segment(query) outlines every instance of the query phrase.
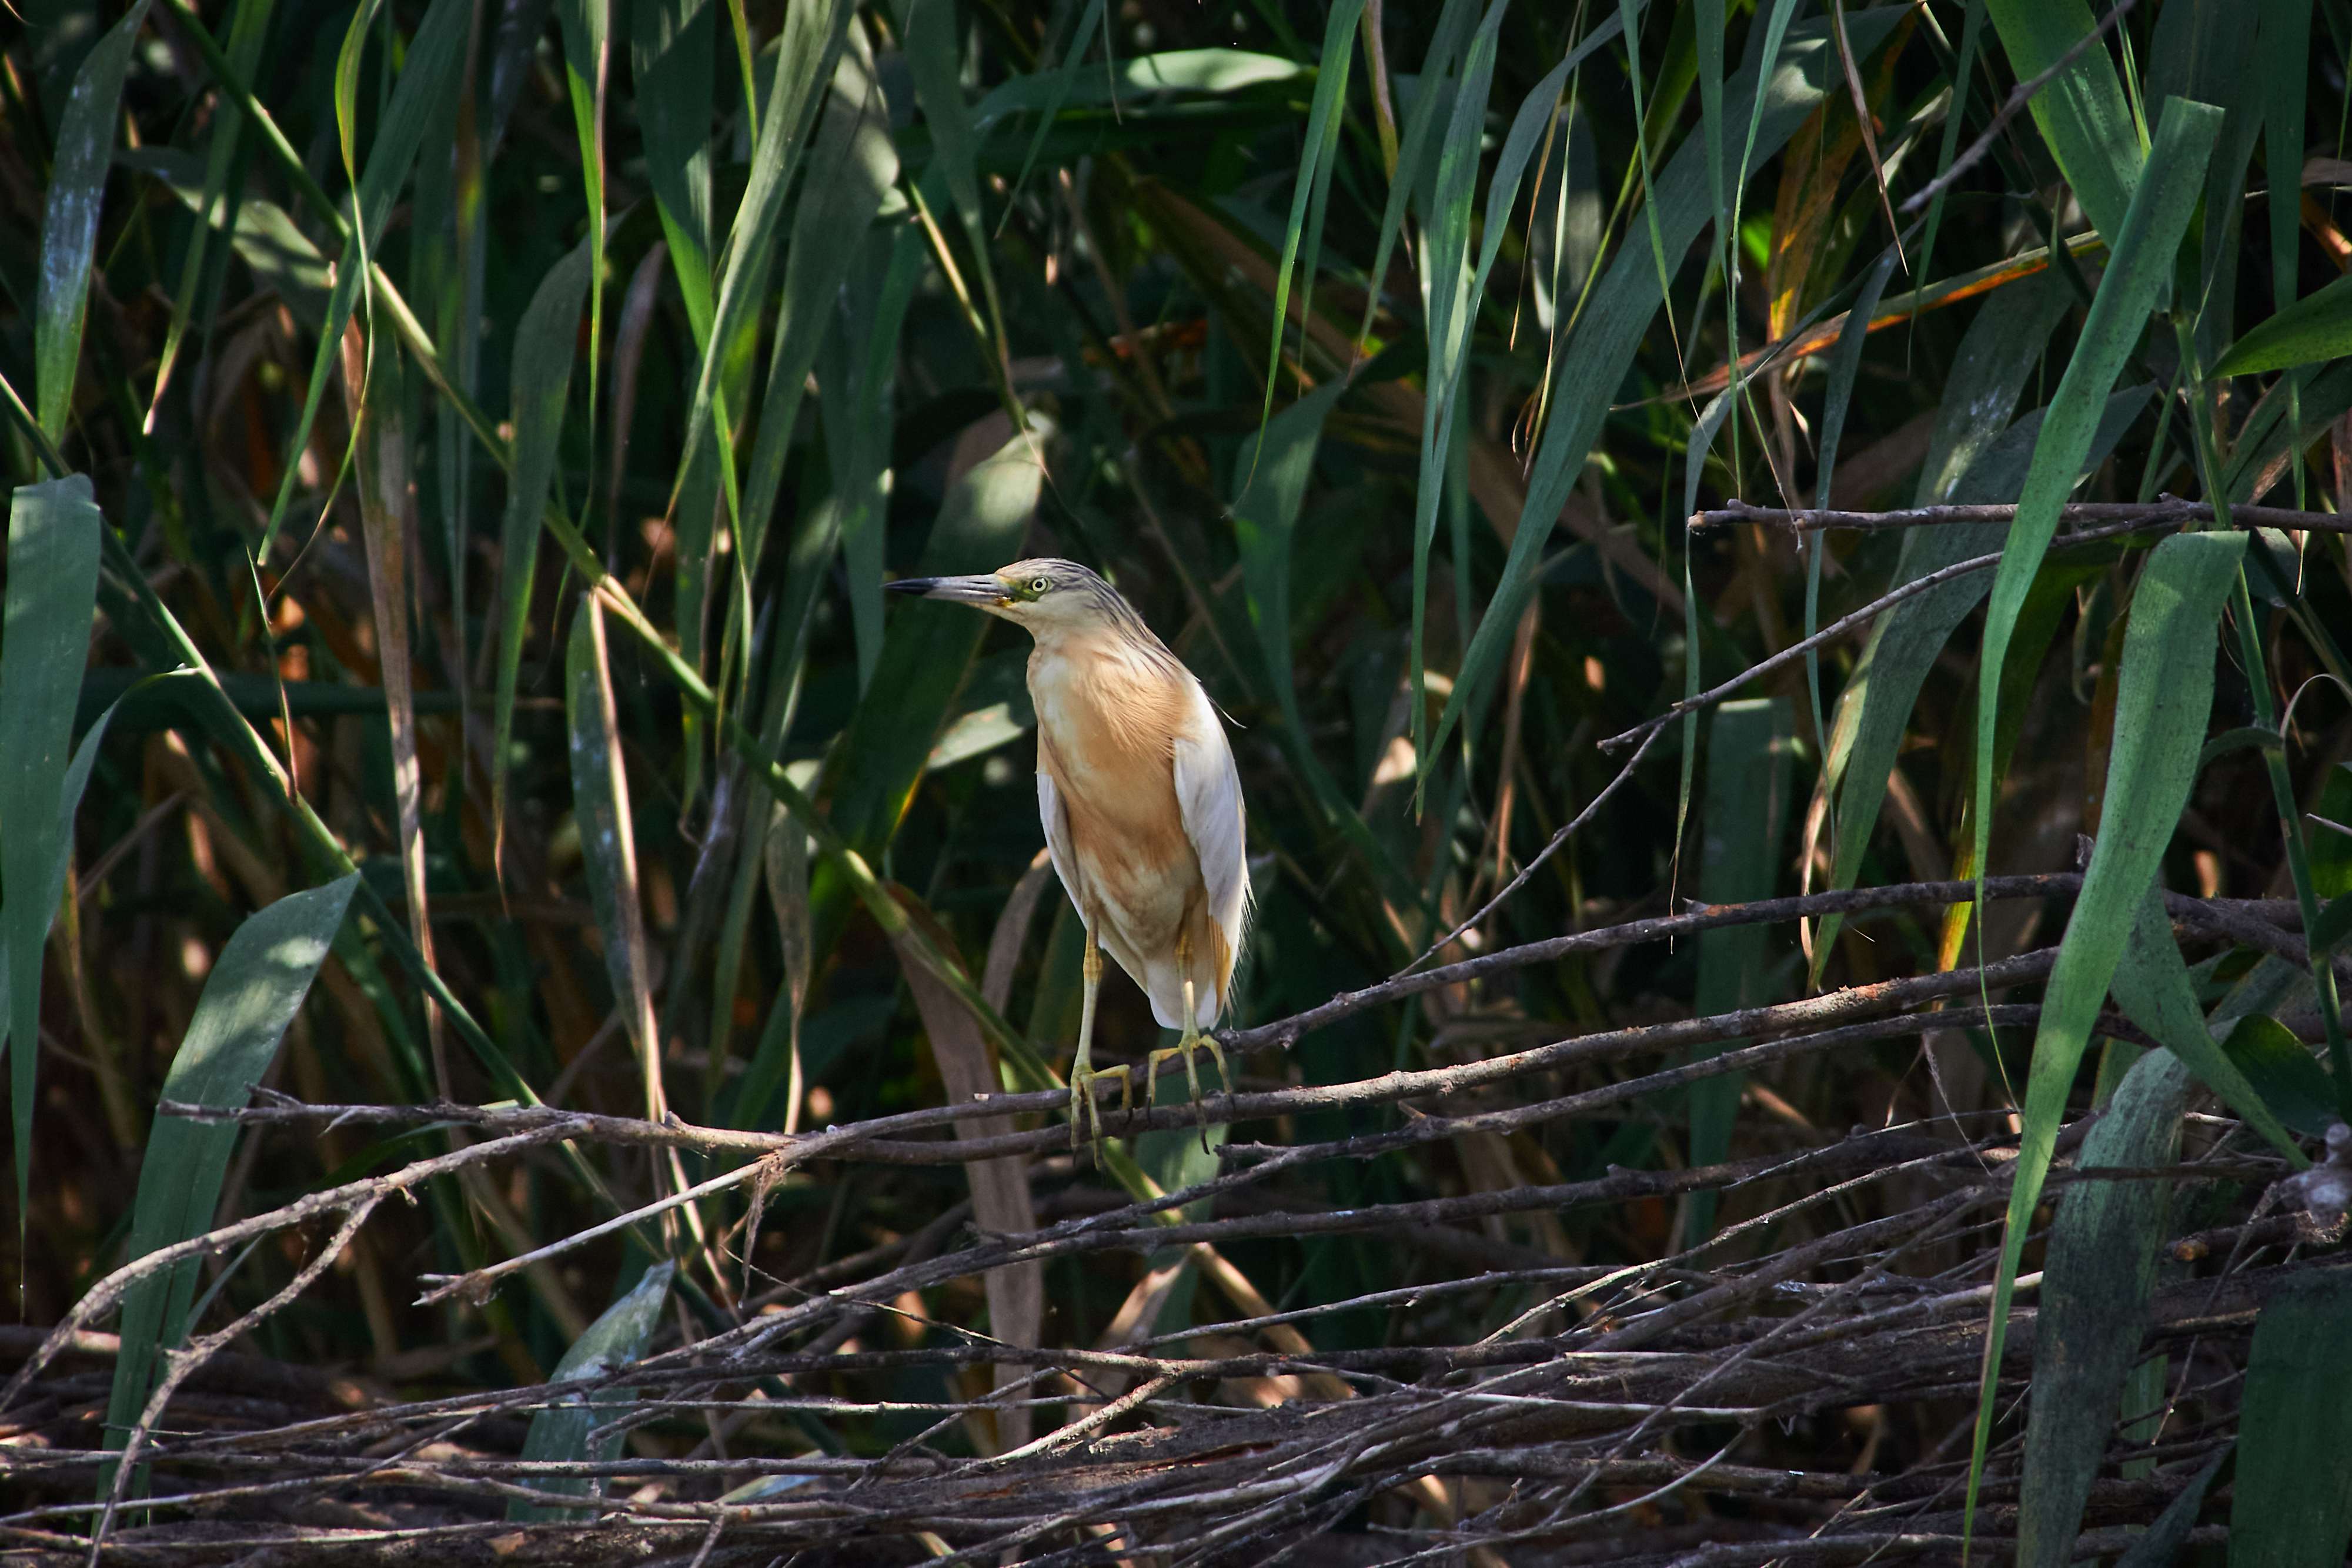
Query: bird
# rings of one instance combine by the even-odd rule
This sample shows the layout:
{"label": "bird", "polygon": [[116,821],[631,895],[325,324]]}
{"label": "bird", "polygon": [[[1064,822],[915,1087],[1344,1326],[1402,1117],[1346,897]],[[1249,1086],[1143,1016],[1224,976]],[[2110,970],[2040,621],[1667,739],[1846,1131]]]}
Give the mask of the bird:
{"label": "bird", "polygon": [[1099,1145],[1102,1127],[1093,1083],[1116,1075],[1123,1111],[1133,1103],[1126,1066],[1097,1073],[1089,1058],[1104,949],[1145,992],[1160,1026],[1181,1031],[1177,1045],[1150,1053],[1144,1072],[1153,1103],[1160,1062],[1180,1058],[1206,1135],[1195,1051],[1206,1050],[1228,1096],[1233,1092],[1223,1051],[1210,1033],[1227,1009],[1253,897],[1245,854],[1246,816],[1237,770],[1216,709],[1198,679],[1154,633],[1117,589],[1091,569],[1064,559],[1026,559],[983,575],[899,579],[885,585],[898,593],[974,607],[1027,629],[1034,642],[1025,673],[1037,720],[1037,799],[1050,860],[1084,926],[1083,997],[1077,1046],[1069,1081],[1073,1147],[1079,1144],[1082,1114]]}

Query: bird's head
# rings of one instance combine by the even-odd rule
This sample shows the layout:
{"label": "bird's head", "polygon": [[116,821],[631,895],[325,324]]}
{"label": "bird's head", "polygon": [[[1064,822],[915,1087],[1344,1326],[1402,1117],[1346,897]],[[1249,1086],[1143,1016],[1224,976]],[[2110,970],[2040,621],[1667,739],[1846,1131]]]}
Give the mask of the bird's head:
{"label": "bird's head", "polygon": [[968,576],[902,579],[885,584],[887,591],[966,604],[1024,625],[1035,634],[1082,631],[1132,618],[1114,587],[1090,569],[1066,559],[1042,558],[1018,561],[989,573]]}

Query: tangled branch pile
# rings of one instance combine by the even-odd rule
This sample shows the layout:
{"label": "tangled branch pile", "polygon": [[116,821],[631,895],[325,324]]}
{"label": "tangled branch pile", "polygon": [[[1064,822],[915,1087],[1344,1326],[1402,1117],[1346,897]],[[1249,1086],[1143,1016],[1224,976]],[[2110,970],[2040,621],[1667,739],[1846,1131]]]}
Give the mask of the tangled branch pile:
{"label": "tangled branch pile", "polygon": [[[1690,1082],[1871,1043],[2035,1024],[2037,1005],[2003,999],[2047,977],[2057,950],[2036,947],[1993,966],[1835,990],[1805,1000],[1588,1035],[1439,1069],[1213,1099],[1218,1120],[1276,1125],[1342,1103],[1403,1105],[1401,1127],[1330,1143],[1223,1145],[1218,1173],[1144,1203],[1107,1198],[1055,1124],[959,1140],[938,1134],[1057,1111],[1060,1093],[997,1096],[787,1137],[543,1110],[276,1104],[245,1112],[166,1112],[298,1129],[358,1123],[470,1128],[481,1140],[254,1217],[112,1276],[46,1338],[16,1330],[4,1416],[21,1500],[5,1527],[33,1563],[79,1561],[91,1480],[113,1459],[94,1442],[114,1341],[92,1330],[138,1274],[281,1237],[331,1261],[378,1203],[460,1166],[498,1168],[562,1142],[682,1150],[735,1165],[712,1186],[769,1184],[789,1170],[1018,1159],[1047,1225],[1020,1236],[982,1232],[960,1203],[912,1234],[788,1280],[744,1270],[741,1297],[635,1327],[645,1354],[584,1360],[558,1383],[404,1403],[354,1381],[220,1352],[289,1301],[274,1297],[173,1364],[181,1391],[130,1456],[154,1468],[153,1504],[111,1522],[107,1561],[419,1561],[763,1563],[806,1552],[835,1560],[966,1559],[1407,1562],[1502,1551],[1510,1563],[1829,1563],[1940,1557],[1956,1550],[1991,1267],[2016,1145],[2011,1117],[1956,1114],[1843,1132],[1788,1121],[1775,1151],[1718,1165],[1331,1210],[1285,1177],[1323,1161],[1409,1162],[1423,1149],[1628,1106]],[[2342,1239],[2342,1197],[2265,1216],[2289,1167],[2224,1113],[2180,1114],[2195,1090],[2185,1068],[2111,1014],[2114,1096],[2062,1132],[2061,1214],[2086,1186],[2153,1194],[2166,1282],[2124,1323],[2016,1318],[1999,1380],[2003,1406],[2021,1403],[2038,1361],[2124,1357],[2163,1372],[2112,1433],[2124,1478],[2090,1479],[2077,1556],[2116,1551],[2185,1492],[2177,1538],[2222,1538],[2220,1526],[2191,1528],[2212,1461],[2233,1444],[2250,1329],[2272,1297],[2338,1263],[2302,1252]],[[1771,900],[1599,929],[1419,974],[1233,1038],[1235,1047],[1286,1041],[1333,1016],[1559,956],[1761,922],[1966,899],[1965,883]],[[927,1318],[924,1294],[1106,1252],[1137,1258],[1137,1284],[1092,1346],[1013,1343]],[[1679,1201],[1714,1194],[1735,1222],[1646,1264],[1576,1267],[1508,1237],[1510,1218]],[[1241,1240],[1360,1235],[1415,1257],[1412,1284],[1278,1311],[1225,1258]],[[2305,956],[2287,906],[2172,896],[2181,940],[2240,952],[2292,977]],[[1976,1537],[1988,1549],[2012,1534],[2020,1438],[1996,1449]],[[1912,1421],[1946,1428],[1927,1462],[1881,1470],[1876,1433]],[[1387,1324],[1381,1345],[1316,1351],[1300,1328],[1365,1313]],[[525,1419],[580,1422],[591,1458],[536,1456]],[[1197,1275],[1232,1315],[1166,1328],[1166,1306]],[[1109,1112],[1112,1134],[1191,1133],[1191,1110]],[[1993,899],[2071,897],[2079,875],[1992,879]],[[1852,1464],[1824,1467],[1818,1428],[1845,1425],[1860,1440]],[[2077,1225],[2071,1266],[2126,1272],[2143,1260],[2085,1254],[2099,1233]],[[893,1398],[919,1374],[971,1390],[961,1399]],[[432,1293],[479,1292],[511,1262]],[[541,1261],[593,1239],[583,1234],[539,1249]],[[898,1428],[880,1448],[842,1435]]]}

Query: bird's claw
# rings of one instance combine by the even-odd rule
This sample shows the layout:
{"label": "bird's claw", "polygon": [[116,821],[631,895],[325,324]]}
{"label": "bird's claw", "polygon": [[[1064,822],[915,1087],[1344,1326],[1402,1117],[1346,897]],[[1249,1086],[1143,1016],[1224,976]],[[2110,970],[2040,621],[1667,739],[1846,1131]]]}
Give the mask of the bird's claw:
{"label": "bird's claw", "polygon": [[1098,1150],[1103,1138],[1099,1105],[1092,1090],[1095,1081],[1115,1078],[1118,1083],[1121,1113],[1132,1112],[1132,1088],[1129,1067],[1123,1063],[1098,1072],[1082,1064],[1074,1066],[1069,1077],[1072,1149],[1075,1155],[1087,1141],[1087,1129],[1091,1130],[1091,1141]]}
{"label": "bird's claw", "polygon": [[1205,1049],[1214,1063],[1223,1092],[1229,1100],[1234,1092],[1222,1049],[1213,1037],[1195,1031],[1181,1038],[1177,1045],[1155,1051],[1147,1061],[1146,1072],[1149,1102],[1156,1106],[1159,1063],[1171,1057],[1182,1060],[1191,1100],[1194,1106],[1204,1152],[1208,1149],[1206,1135],[1207,1118],[1193,1051]]}

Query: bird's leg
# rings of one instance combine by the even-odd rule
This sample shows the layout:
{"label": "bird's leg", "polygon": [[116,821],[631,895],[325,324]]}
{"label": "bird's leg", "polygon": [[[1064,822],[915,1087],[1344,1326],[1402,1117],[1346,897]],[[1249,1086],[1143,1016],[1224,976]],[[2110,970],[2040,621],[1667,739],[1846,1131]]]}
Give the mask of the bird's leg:
{"label": "bird's leg", "polygon": [[1214,1039],[1198,1027],[1195,983],[1189,970],[1190,936],[1180,935],[1177,945],[1178,964],[1182,976],[1184,1022],[1177,1045],[1152,1052],[1147,1064],[1147,1087],[1151,1102],[1156,1103],[1157,1067],[1161,1061],[1171,1056],[1181,1058],[1186,1073],[1189,1092],[1201,1125],[1204,1150],[1206,1113],[1202,1097],[1193,1051],[1205,1048],[1213,1061],[1225,1094],[1230,1100],[1232,1088],[1222,1050]]}
{"label": "bird's leg", "polygon": [[1072,1147],[1076,1151],[1082,1144],[1082,1123],[1091,1125],[1094,1141],[1098,1147],[1102,1137],[1099,1110],[1092,1091],[1092,1083],[1098,1078],[1116,1075],[1119,1083],[1122,1112],[1131,1107],[1131,1087],[1125,1064],[1108,1072],[1097,1072],[1090,1068],[1090,1047],[1099,984],[1103,971],[1099,945],[1091,924],[1087,925],[1082,963],[1083,988],[1079,1038],[1069,1080],[1071,1094]]}

